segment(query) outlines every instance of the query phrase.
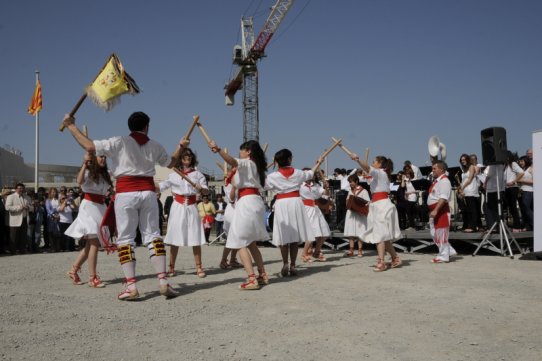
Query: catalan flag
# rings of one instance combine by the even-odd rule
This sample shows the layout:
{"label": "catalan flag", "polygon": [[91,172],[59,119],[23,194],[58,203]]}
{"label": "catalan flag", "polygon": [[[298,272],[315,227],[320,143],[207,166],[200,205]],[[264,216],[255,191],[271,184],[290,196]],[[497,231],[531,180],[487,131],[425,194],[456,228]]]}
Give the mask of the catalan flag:
{"label": "catalan flag", "polygon": [[42,108],[42,103],[41,84],[39,80],[38,79],[35,90],[29,105],[28,108],[28,113],[33,115],[35,116]]}

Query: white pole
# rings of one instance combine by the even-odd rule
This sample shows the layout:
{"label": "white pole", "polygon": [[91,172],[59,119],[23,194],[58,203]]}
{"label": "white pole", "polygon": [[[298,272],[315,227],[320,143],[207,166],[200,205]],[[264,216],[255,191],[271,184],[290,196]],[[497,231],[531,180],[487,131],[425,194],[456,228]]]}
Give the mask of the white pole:
{"label": "white pole", "polygon": [[[39,111],[37,111],[35,117],[36,117],[35,124],[35,179],[35,191],[37,195],[39,184]],[[36,85],[38,84],[39,80],[39,71],[37,70],[35,71],[36,79]]]}

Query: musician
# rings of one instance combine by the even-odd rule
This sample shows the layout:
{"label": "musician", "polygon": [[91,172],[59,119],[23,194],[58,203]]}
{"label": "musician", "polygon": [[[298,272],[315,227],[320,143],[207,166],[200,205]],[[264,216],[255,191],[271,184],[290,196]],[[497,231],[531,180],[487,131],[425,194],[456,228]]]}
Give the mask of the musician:
{"label": "musician", "polygon": [[[345,257],[354,257],[354,250],[356,239],[358,242],[358,257],[363,257],[362,245],[363,247],[362,235],[367,231],[367,215],[361,212],[357,205],[347,210],[345,220],[344,236],[349,238],[349,250],[345,253]],[[347,198],[347,205],[351,200],[353,204],[367,203],[366,207],[370,201],[369,193],[361,186],[357,174],[353,174],[348,177],[350,188]],[[350,198],[358,199],[357,202]]]}
{"label": "musician", "polygon": [[68,128],[78,144],[88,152],[103,154],[112,160],[112,175],[117,179],[114,205],[118,237],[116,242],[119,250],[119,260],[126,279],[126,287],[118,296],[118,300],[135,300],[139,298],[139,293],[136,286],[135,240],[138,224],[143,238],[143,242],[148,249],[151,262],[157,274],[160,294],[168,298],[178,296],[178,292],[171,288],[167,281],[166,267],[165,263],[166,253],[158,225],[158,205],[155,194],[156,186],[153,179],[156,163],[165,166],[172,167],[179,157],[181,149],[189,144],[184,138],[170,158],[161,144],[148,137],[150,118],[144,112],[134,112],[129,116],[128,125],[131,133],[127,136],[120,136],[102,140],[91,140],[77,128],[73,116],[65,115],[63,122],[64,126]]}
{"label": "musician", "polygon": [[170,246],[170,255],[168,273],[168,277],[172,277],[176,275],[175,268],[176,260],[178,256],[179,247],[191,247],[193,253],[196,269],[196,275],[201,278],[206,276],[205,272],[202,266],[202,258],[201,245],[206,244],[206,238],[200,216],[196,207],[196,197],[200,192],[204,198],[209,194],[207,183],[205,177],[202,173],[195,169],[198,163],[197,158],[191,148],[186,147],[181,151],[181,155],[176,167],[195,184],[195,188],[188,181],[175,172],[169,174],[167,179],[159,183],[161,193],[170,188],[174,196],[174,201],[171,206],[166,235],[164,243]]}
{"label": "musician", "polygon": [[[316,244],[312,255],[316,261],[324,262],[326,259],[321,250],[324,242],[331,234],[329,226],[316,202],[317,199],[329,197],[329,186],[324,179],[324,186],[320,185],[319,180],[322,175],[320,172],[316,172],[313,178],[305,182],[300,188],[300,195],[303,200],[304,208],[306,212],[316,240]],[[311,240],[305,242],[302,258],[303,262],[312,262],[310,249],[312,244]],[[311,168],[303,168],[303,171],[307,171]]]}
{"label": "musician", "polygon": [[[397,209],[389,198],[390,185],[390,181],[389,177],[393,168],[391,160],[383,156],[377,156],[373,161],[371,166],[365,161],[360,159],[356,154],[352,154],[351,158],[359,164],[363,170],[369,174],[372,178],[371,187],[372,200],[369,206],[369,212],[367,220],[367,230],[362,238],[365,242],[376,244],[378,255],[377,265],[372,270],[376,272],[381,272],[391,268],[396,268],[401,266],[402,262],[398,256],[392,244],[392,242],[401,238],[401,234],[398,220]],[[386,251],[391,255],[391,262],[388,264],[384,263]]]}
{"label": "musician", "polygon": [[459,196],[464,198],[465,204],[463,211],[463,232],[470,233],[478,230],[478,222],[480,209],[479,204],[479,183],[476,175],[478,171],[476,165],[470,162],[469,155],[463,153],[460,157],[460,164],[462,173],[461,176],[461,182],[457,190]]}
{"label": "musician", "polygon": [[451,184],[445,173],[447,169],[446,163],[440,160],[436,160],[432,166],[433,182],[429,189],[427,202],[430,212],[430,228],[433,240],[439,249],[438,255],[430,261],[433,263],[448,263],[450,256],[457,254],[453,247],[449,243],[450,211],[449,204],[452,194],[452,189]]}
{"label": "musician", "polygon": [[304,171],[292,167],[291,164],[293,155],[289,149],[280,149],[274,156],[275,163],[279,166],[278,171],[272,173],[267,176],[265,183],[265,189],[273,191],[277,193],[277,198],[274,209],[274,215],[273,236],[272,243],[280,248],[283,264],[281,272],[281,276],[297,276],[296,263],[299,243],[308,241],[312,242],[315,238],[313,231],[302,201],[300,197],[300,187],[307,181],[313,178],[315,169]]}

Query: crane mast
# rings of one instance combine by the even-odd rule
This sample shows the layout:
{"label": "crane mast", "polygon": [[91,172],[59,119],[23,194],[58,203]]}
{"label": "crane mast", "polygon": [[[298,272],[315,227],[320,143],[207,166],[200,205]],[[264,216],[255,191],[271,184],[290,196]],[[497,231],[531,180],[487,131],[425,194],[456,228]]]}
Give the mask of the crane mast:
{"label": "crane mast", "polygon": [[239,65],[234,76],[225,87],[226,105],[233,105],[235,93],[241,88],[243,89],[243,141],[254,140],[259,141],[259,108],[258,85],[258,76],[257,61],[265,55],[264,51],[276,30],[293,4],[294,0],[278,0],[272,8],[271,12],[256,39],[254,39],[253,18],[241,18],[242,40],[241,46],[237,45],[234,48],[233,63]]}

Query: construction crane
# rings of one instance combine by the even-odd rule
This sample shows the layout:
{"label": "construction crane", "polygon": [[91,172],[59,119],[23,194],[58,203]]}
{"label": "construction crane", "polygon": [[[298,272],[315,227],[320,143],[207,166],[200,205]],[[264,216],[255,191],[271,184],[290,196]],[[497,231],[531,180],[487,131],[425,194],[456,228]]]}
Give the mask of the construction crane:
{"label": "construction crane", "polygon": [[259,141],[258,79],[257,62],[259,59],[265,56],[264,51],[268,43],[294,2],[294,0],[278,0],[272,8],[271,12],[256,39],[254,41],[253,18],[242,18],[241,22],[242,44],[234,46],[233,63],[238,65],[234,76],[225,87],[225,98],[226,105],[233,105],[235,93],[241,88],[243,89],[243,137],[244,141],[253,140]]}

